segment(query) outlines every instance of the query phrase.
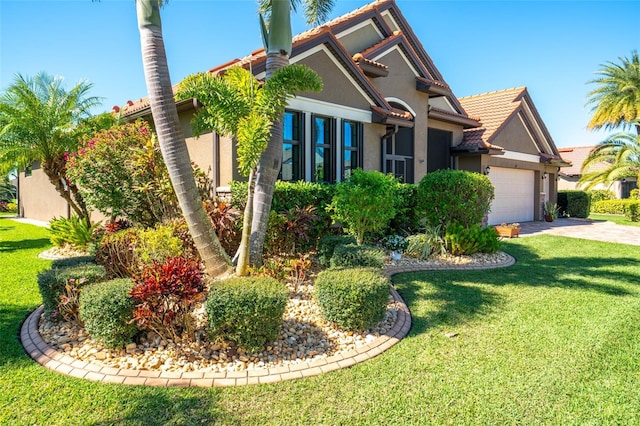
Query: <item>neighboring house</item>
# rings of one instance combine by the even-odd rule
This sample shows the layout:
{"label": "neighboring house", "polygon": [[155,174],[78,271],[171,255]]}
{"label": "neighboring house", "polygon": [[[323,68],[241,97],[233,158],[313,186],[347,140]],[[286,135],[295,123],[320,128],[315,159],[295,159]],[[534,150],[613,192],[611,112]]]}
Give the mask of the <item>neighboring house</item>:
{"label": "neighboring house", "polygon": [[[560,174],[558,185],[558,190],[577,190],[583,188],[578,182],[582,175],[582,164],[596,146],[580,146],[576,147],[559,148],[560,154],[564,160],[571,163],[571,166],[563,169]],[[613,192],[616,198],[629,198],[631,190],[637,187],[637,183],[635,178],[626,178],[614,182],[610,184],[601,183],[592,188],[595,190],[609,190]],[[604,170],[610,165],[606,163],[600,163],[590,167],[589,171],[592,172]]]}
{"label": "neighboring house", "polygon": [[[393,0],[384,0],[370,4],[295,37],[290,62],[308,65],[323,78],[324,90],[319,93],[305,93],[290,101],[284,117],[283,163],[280,178],[287,181],[305,180],[334,183],[348,178],[355,168],[392,173],[404,182],[417,183],[426,173],[441,169],[455,168],[483,172],[490,166],[489,176],[496,186],[497,199],[489,222],[537,220],[541,218],[540,197],[555,199],[555,175],[562,162],[552,141],[524,88],[508,98],[494,99],[490,94],[458,100],[436,67]],[[206,170],[211,166],[213,183],[220,192],[226,191],[230,182],[241,178],[237,171],[235,146],[230,139],[210,133],[194,138],[189,124],[198,103],[191,101],[178,102],[178,110],[192,160]],[[257,78],[265,78],[265,50],[261,49],[247,56],[209,70],[215,74],[231,66],[250,66]],[[123,117],[128,120],[151,117],[148,99],[141,99],[122,108]],[[523,188],[514,189],[513,180],[526,170],[520,181]],[[475,97],[491,107],[485,108],[472,101]]]}
{"label": "neighboring house", "polygon": [[474,171],[487,174],[495,188],[495,197],[488,219],[488,224],[498,224],[504,222],[521,222],[541,219],[543,203],[549,200],[555,201],[557,196],[557,178],[560,168],[568,165],[560,156],[554,142],[535,107],[526,87],[521,87],[467,97],[460,99],[461,104],[470,115],[477,116],[483,123],[477,128],[465,130],[463,142],[452,150],[457,157],[457,168]]}

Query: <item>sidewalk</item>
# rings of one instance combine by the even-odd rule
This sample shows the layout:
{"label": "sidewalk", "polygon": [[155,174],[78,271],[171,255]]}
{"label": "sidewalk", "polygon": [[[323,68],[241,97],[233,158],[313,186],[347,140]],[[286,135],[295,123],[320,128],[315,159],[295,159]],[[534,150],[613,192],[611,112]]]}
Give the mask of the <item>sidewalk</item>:
{"label": "sidewalk", "polygon": [[612,222],[604,221],[596,221],[587,219],[565,218],[560,218],[552,222],[537,221],[521,223],[521,229],[520,236],[524,237],[532,235],[546,234],[576,238],[633,245],[640,245],[640,227],[619,225]]}

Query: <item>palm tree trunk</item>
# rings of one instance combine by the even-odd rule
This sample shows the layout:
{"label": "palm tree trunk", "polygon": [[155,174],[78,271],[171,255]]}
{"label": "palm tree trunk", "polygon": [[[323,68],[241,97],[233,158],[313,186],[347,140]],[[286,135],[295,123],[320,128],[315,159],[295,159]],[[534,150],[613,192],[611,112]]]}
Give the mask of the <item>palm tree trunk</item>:
{"label": "palm tree trunk", "polygon": [[215,277],[229,274],[232,270],[229,258],[222,247],[203,208],[202,201],[198,192],[191,166],[185,139],[181,129],[171,83],[162,34],[158,0],[137,0],[136,4],[142,51],[142,56],[146,83],[153,117],[160,146],[178,201],[197,249],[204,263],[206,271],[210,276]]}
{"label": "palm tree trunk", "polygon": [[[264,244],[275,185],[281,167],[283,138],[282,121],[282,115],[272,126],[270,140],[258,163],[254,199],[250,255],[252,265],[261,265],[263,256]],[[275,71],[288,65],[292,42],[290,18],[290,0],[272,0],[271,23],[269,30],[269,36],[266,61],[266,78],[269,79]]]}
{"label": "palm tree trunk", "polygon": [[255,178],[256,169],[254,167],[250,172],[248,179],[248,194],[244,212],[243,224],[241,242],[238,252],[238,262],[236,270],[236,275],[241,276],[245,276],[249,275],[250,259],[250,241],[252,225],[253,209],[253,202]]}
{"label": "palm tree trunk", "polygon": [[42,165],[42,169],[55,189],[59,194],[67,203],[77,216],[85,222],[89,226],[91,225],[88,210],[80,194],[76,192],[72,192],[72,185],[66,185],[62,182],[67,179],[60,171],[60,162],[55,159],[50,162],[44,162]]}

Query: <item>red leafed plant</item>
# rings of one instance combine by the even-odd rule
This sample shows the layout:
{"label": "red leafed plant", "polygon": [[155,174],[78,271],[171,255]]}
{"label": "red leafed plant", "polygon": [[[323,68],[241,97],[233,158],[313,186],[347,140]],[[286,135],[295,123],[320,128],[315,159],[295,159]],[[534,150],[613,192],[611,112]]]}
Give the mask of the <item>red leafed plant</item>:
{"label": "red leafed plant", "polygon": [[140,327],[152,330],[163,338],[176,340],[185,334],[193,339],[194,332],[191,325],[190,312],[192,305],[200,299],[205,289],[202,269],[200,263],[180,256],[167,258],[164,264],[156,261],[144,268],[140,274],[134,278],[135,287],[129,292],[136,304],[134,312],[134,319]]}

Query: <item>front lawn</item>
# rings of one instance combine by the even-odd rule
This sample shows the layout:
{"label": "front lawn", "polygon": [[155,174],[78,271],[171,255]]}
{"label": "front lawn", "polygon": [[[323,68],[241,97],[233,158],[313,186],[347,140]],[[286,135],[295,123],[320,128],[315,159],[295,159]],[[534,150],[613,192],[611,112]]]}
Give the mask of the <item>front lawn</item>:
{"label": "front lawn", "polygon": [[629,220],[623,215],[603,214],[598,214],[592,213],[589,215],[589,219],[596,220],[600,220],[613,222],[617,224],[623,225],[636,226],[640,226],[640,222],[633,222]]}
{"label": "front lawn", "polygon": [[52,373],[30,360],[22,351],[17,337],[21,321],[41,302],[34,276],[49,263],[35,256],[49,246],[46,230],[0,217],[0,409],[0,424],[97,425],[200,424],[457,424],[640,424],[640,252],[621,245],[580,240],[580,251],[576,250],[576,240],[545,235],[506,241],[503,248],[518,259],[516,265],[504,269],[481,271],[433,272],[397,275],[393,280],[413,313],[414,325],[407,338],[378,357],[350,368],[308,379],[239,388],[149,388],[99,384]]}

